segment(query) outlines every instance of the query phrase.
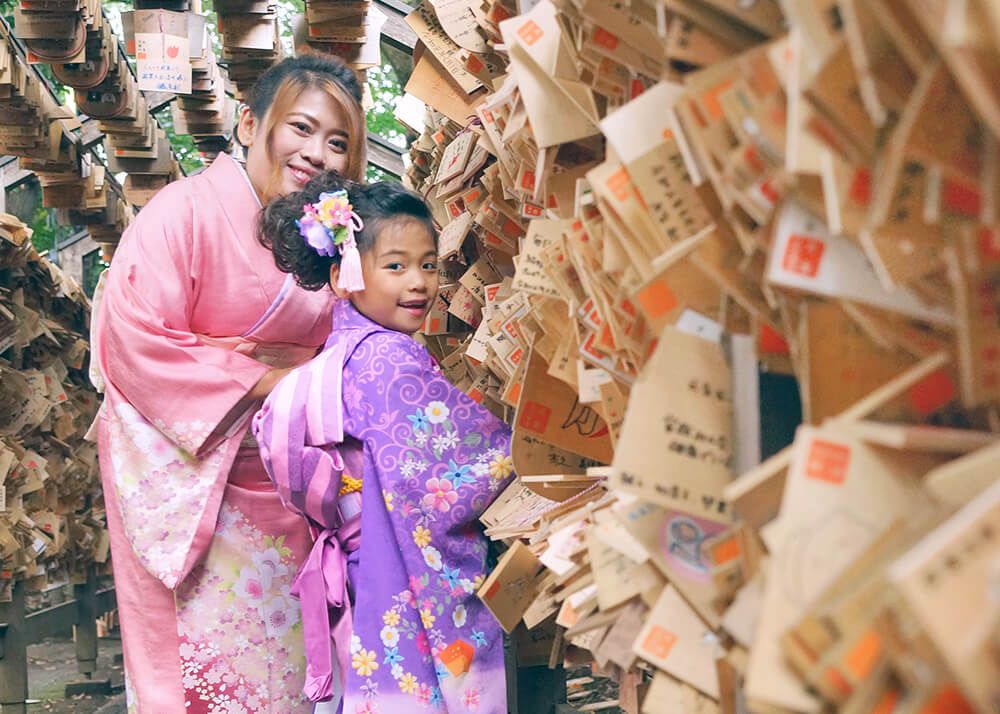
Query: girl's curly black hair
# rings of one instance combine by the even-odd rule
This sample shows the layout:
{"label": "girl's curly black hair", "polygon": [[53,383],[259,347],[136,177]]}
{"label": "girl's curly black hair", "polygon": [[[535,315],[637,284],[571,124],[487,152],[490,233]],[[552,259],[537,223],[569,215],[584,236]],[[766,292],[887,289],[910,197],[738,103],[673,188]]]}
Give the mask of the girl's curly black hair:
{"label": "girl's curly black hair", "polygon": [[331,266],[340,260],[339,253],[332,257],[319,255],[303,238],[295,221],[303,216],[303,205],[318,201],[320,194],[343,189],[347,191],[352,208],[362,219],[365,227],[355,237],[360,252],[364,253],[372,248],[379,233],[387,222],[402,219],[416,220],[425,226],[436,243],[437,235],[429,207],[419,195],[394,182],[380,182],[369,184],[360,184],[343,178],[333,171],[327,171],[316,176],[308,182],[302,190],[276,199],[265,206],[258,220],[257,235],[259,242],[273,253],[276,266],[283,272],[292,274],[298,285],[308,290],[319,290],[329,284]]}

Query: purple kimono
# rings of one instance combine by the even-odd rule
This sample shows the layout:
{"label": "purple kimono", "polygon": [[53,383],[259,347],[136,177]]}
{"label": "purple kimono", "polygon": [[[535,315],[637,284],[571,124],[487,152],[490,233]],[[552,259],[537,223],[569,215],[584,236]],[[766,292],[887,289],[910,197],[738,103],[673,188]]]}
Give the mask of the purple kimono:
{"label": "purple kimono", "polygon": [[[344,299],[334,306],[333,331],[320,355],[282,380],[253,421],[266,468],[287,506],[308,516],[322,531],[294,586],[301,601],[308,662],[306,692],[315,701],[337,695],[344,678],[333,673],[347,671],[343,711],[347,714],[406,714],[410,712],[507,712],[502,630],[474,593],[483,581],[487,543],[477,518],[513,476],[509,427],[448,382],[424,348],[408,336],[371,322]],[[361,496],[338,497],[344,472],[363,479]],[[345,568],[354,597],[348,598]]]}

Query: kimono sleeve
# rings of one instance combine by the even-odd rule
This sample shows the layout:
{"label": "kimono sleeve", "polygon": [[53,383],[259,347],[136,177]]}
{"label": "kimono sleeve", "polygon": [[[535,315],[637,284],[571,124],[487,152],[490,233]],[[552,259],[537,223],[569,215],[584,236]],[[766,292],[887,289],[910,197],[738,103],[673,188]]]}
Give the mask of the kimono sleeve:
{"label": "kimono sleeve", "polygon": [[325,529],[338,524],[338,493],[345,466],[342,450],[350,456],[349,449],[342,446],[343,432],[341,417],[341,375],[344,349],[340,346],[325,351],[308,363],[293,370],[278,383],[253,418],[252,430],[259,447],[262,462],[284,505],[294,511],[305,515]]}
{"label": "kimono sleeve", "polygon": [[207,439],[233,407],[268,372],[269,367],[249,357],[224,348],[201,344],[189,326],[198,285],[213,279],[202,272],[197,249],[198,235],[191,187],[181,182],[166,187],[139,215],[126,232],[109,271],[95,326],[95,345],[105,381],[172,442],[192,453],[199,453]]}
{"label": "kimono sleeve", "polygon": [[[514,477],[510,452],[510,428],[452,384],[444,377],[426,350],[407,335],[380,331],[363,340],[345,365],[342,389],[345,409],[344,430],[363,442],[379,474],[382,489],[418,509],[439,515],[438,522],[449,521],[449,528],[462,527],[454,518],[472,525],[502,488]],[[366,471],[364,489],[369,487]]]}

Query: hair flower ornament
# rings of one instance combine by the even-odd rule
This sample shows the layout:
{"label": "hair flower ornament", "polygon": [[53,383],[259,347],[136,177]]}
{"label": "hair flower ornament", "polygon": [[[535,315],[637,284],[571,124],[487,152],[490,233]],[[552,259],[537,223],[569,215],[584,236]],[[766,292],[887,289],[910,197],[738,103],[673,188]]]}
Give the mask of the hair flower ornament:
{"label": "hair flower ornament", "polygon": [[346,190],[341,189],[336,191],[321,193],[316,203],[308,203],[303,206],[303,216],[295,221],[301,235],[309,246],[322,256],[334,257],[338,249],[341,257],[337,287],[350,292],[365,290],[359,254],[355,234],[364,228],[363,221],[353,209]]}

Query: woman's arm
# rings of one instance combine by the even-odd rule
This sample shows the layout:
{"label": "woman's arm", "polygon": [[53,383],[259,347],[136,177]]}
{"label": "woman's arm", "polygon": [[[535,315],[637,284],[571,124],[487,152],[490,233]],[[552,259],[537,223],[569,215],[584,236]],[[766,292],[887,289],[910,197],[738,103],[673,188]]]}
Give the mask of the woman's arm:
{"label": "woman's arm", "polygon": [[[105,381],[170,440],[192,454],[202,451],[212,434],[223,433],[257,399],[281,378],[269,366],[230,350],[201,343],[191,328],[191,314],[200,290],[212,283],[214,264],[204,260],[197,246],[199,238],[189,181],[168,185],[145,207],[124,235],[109,272],[97,318],[94,349],[98,351]],[[198,209],[202,216],[210,215],[212,203],[202,196]]]}
{"label": "woman's arm", "polygon": [[241,416],[243,416],[253,407],[264,401],[271,393],[277,385],[293,368],[272,368],[253,386],[249,392],[235,404],[219,423],[205,442],[206,445],[213,444],[231,428]]}

